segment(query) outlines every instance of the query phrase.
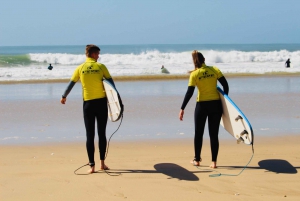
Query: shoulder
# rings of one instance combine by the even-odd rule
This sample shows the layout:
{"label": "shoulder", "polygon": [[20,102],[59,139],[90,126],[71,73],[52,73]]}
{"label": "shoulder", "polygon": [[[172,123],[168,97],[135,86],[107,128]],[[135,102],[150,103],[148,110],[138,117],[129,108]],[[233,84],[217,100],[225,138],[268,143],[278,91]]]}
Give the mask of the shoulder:
{"label": "shoulder", "polygon": [[215,66],[208,66],[214,70],[219,70],[219,68]]}
{"label": "shoulder", "polygon": [[215,66],[211,66],[211,69],[217,72],[220,72],[221,74],[221,70],[217,67]]}
{"label": "shoulder", "polygon": [[195,70],[190,73],[190,77],[194,77],[197,76],[200,70],[201,69],[196,69],[198,70]]}
{"label": "shoulder", "polygon": [[81,64],[75,68],[74,72],[80,71],[80,70],[83,66],[85,63],[83,63]]}
{"label": "shoulder", "polygon": [[108,68],[103,64],[98,62],[94,63],[101,68]]}

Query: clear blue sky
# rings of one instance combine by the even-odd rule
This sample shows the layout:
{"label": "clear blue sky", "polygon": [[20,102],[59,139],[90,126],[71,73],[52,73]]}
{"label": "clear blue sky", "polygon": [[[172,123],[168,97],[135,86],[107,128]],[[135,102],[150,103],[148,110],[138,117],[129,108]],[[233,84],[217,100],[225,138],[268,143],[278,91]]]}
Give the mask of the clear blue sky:
{"label": "clear blue sky", "polygon": [[0,46],[45,45],[81,45],[92,43],[101,45],[134,44],[203,44],[260,43],[300,43],[300,0],[5,0],[1,0],[0,25]]}

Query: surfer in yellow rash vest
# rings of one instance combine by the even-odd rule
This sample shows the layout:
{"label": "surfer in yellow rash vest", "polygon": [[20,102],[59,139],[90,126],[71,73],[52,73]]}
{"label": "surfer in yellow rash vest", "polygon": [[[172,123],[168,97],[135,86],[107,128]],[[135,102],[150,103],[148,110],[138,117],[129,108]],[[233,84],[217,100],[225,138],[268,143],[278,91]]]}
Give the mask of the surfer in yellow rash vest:
{"label": "surfer in yellow rash vest", "polygon": [[196,166],[200,166],[202,145],[203,141],[203,137],[206,120],[208,117],[208,125],[212,158],[211,168],[217,168],[217,159],[219,148],[219,141],[218,136],[219,130],[219,126],[222,114],[222,106],[217,88],[217,81],[219,81],[223,87],[223,91],[228,95],[229,87],[227,81],[220,70],[216,67],[210,66],[206,66],[204,56],[198,51],[194,50],[192,53],[192,56],[195,68],[190,74],[189,82],[187,91],[179,113],[179,118],[182,122],[184,114],[184,110],[194,92],[195,87],[199,88],[198,89],[197,102],[194,115],[195,132],[194,141],[194,150],[195,154],[194,159],[190,162]]}
{"label": "surfer in yellow rash vest", "polygon": [[[98,145],[99,145],[100,159],[100,170],[109,170],[108,166],[106,166],[105,162],[105,155],[107,143],[106,134],[106,128],[108,115],[107,100],[103,84],[102,82],[103,78],[107,79],[114,87],[115,85],[108,70],[105,65],[97,62],[100,53],[100,49],[97,45],[86,45],[86,56],[87,58],[85,62],[77,67],[74,72],[69,84],[61,98],[61,103],[65,105],[67,96],[70,92],[75,84],[79,79],[81,80],[83,95],[83,108],[84,120],[86,131],[86,147],[89,160],[90,170],[87,172],[91,173],[95,172],[95,168],[94,153],[95,149],[94,145],[95,129],[95,118],[97,121],[97,128],[99,140]],[[119,97],[121,107],[123,107],[122,101]]]}

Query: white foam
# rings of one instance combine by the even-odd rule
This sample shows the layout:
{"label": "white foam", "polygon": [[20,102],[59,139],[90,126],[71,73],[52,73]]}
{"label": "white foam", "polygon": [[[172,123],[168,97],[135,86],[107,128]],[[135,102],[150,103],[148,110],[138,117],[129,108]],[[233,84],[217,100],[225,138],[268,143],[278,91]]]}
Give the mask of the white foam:
{"label": "white foam", "polygon": [[[290,52],[286,50],[265,52],[251,51],[253,52],[231,51],[225,51],[205,50],[201,52],[205,55],[207,65],[213,65],[219,67],[223,73],[256,73],[260,74],[269,73],[287,72],[292,73],[300,72],[300,51]],[[161,74],[161,69],[162,64],[172,74],[185,74],[194,68],[192,59],[191,52],[175,52],[164,53],[157,51],[149,51],[138,54],[106,54],[100,55],[99,62],[104,63],[108,68],[112,76],[132,75]],[[36,80],[59,79],[69,79],[77,66],[85,61],[85,55],[65,54],[52,53],[44,54],[30,54],[31,60],[37,63],[30,66],[16,67],[0,67],[0,80]],[[294,68],[285,68],[285,61],[290,58]],[[50,72],[47,68],[50,62],[54,67]]]}
{"label": "white foam", "polygon": [[[205,50],[201,52],[204,54],[207,63],[237,63],[260,62],[285,62],[287,58],[291,58],[292,63],[296,64],[298,67],[300,63],[300,51],[290,52],[286,50],[265,52],[253,51],[254,52],[231,51],[225,51]],[[169,64],[173,64],[182,65],[189,64],[192,60],[190,52],[172,53],[162,53],[156,50],[152,51],[149,51],[138,54],[106,54],[100,55],[100,60],[107,65],[131,65],[140,67],[144,65],[150,64],[154,65]],[[69,65],[78,65],[85,61],[85,55],[64,54],[56,53],[47,53],[42,54],[29,54],[32,61],[49,64],[48,63],[56,64]]]}
{"label": "white foam", "polygon": [[41,54],[29,54],[31,60],[36,62],[50,64],[48,63],[54,64],[73,65],[77,65],[85,61],[85,55],[64,54],[58,53],[43,53]]}
{"label": "white foam", "polygon": [[5,137],[0,140],[10,140],[12,139],[17,140],[21,138],[18,136],[15,136],[11,137]]}

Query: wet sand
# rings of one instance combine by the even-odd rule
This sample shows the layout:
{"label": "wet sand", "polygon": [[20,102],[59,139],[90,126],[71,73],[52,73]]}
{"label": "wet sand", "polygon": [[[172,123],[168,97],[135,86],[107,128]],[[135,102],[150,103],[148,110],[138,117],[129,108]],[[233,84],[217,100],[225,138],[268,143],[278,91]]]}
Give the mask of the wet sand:
{"label": "wet sand", "polygon": [[[21,84],[1,85],[0,92],[0,108],[1,112],[0,119],[0,144],[14,144],[56,142],[66,142],[81,141],[85,139],[85,132],[82,114],[81,84],[77,83],[68,97],[66,105],[60,104],[60,97],[68,83],[36,83],[34,84]],[[187,80],[158,80],[156,81],[116,81],[117,87],[121,94],[125,108],[124,118],[120,129],[114,136],[114,140],[172,139],[193,138],[193,117],[196,95],[196,90],[185,111],[184,121],[180,122],[178,118],[178,113],[187,88]],[[240,108],[251,122],[255,135],[266,136],[276,136],[284,134],[293,135],[300,133],[300,110],[298,98],[300,93],[300,80],[296,77],[272,77],[266,76],[264,77],[240,77],[228,78],[230,89],[230,96]],[[107,131],[108,137],[118,128],[119,123],[108,122]],[[220,131],[220,138],[231,138],[221,126]],[[208,137],[206,129],[204,138]]]}

